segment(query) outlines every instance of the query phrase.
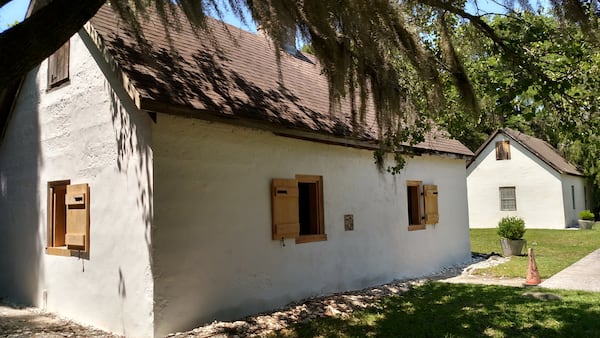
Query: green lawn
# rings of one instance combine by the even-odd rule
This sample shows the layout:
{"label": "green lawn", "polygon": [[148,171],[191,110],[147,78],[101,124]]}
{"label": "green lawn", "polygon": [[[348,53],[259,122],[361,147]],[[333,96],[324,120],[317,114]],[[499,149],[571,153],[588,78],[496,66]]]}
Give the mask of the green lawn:
{"label": "green lawn", "polygon": [[553,291],[554,294],[560,296],[561,300],[541,300],[523,296],[524,292],[541,290],[494,286],[437,283],[433,282],[415,288],[404,294],[383,299],[371,308],[355,312],[348,319],[336,318],[321,318],[305,323],[298,324],[274,334],[270,337],[597,337],[600,333],[600,293],[565,291]]}
{"label": "green lawn", "polygon": [[[534,248],[537,266],[542,279],[548,278],[568,266],[600,247],[600,226],[598,222],[592,230],[552,230],[528,229],[523,238],[527,240],[527,246]],[[481,253],[502,252],[496,229],[470,229],[471,251]],[[477,271],[481,274],[488,274],[500,277],[526,277],[528,261],[526,256],[511,257],[510,262],[488,269]]]}
{"label": "green lawn", "polygon": [[[544,300],[523,296],[524,292],[544,292],[544,289],[458,284],[430,282],[401,295],[385,298],[370,308],[354,312],[349,318],[321,318],[305,323],[300,323],[271,335],[270,337],[600,337],[600,293],[552,290],[553,295],[558,295],[561,299]],[[542,278],[547,278],[600,247],[600,222],[591,230],[527,230],[525,237],[529,246],[534,248],[538,267]],[[474,229],[470,231],[472,251],[481,253],[502,252],[495,229]],[[527,269],[527,256],[511,257],[510,262],[480,272],[497,276],[525,277]]]}

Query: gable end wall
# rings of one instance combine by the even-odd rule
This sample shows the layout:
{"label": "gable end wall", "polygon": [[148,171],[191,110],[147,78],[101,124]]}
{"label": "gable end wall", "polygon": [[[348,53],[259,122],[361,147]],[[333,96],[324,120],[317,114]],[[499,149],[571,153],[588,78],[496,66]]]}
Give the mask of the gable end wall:
{"label": "gable end wall", "polygon": [[[46,61],[28,74],[0,150],[0,258],[0,297],[35,306],[102,329],[131,336],[151,336],[153,323],[153,284],[150,257],[152,210],[152,159],[150,127],[151,121],[146,114],[140,113],[121,91],[112,89],[116,82],[106,66],[98,67],[99,54],[91,55],[88,49],[95,50],[83,30],[71,38],[70,84],[46,91]],[[90,259],[49,255],[45,253],[47,237],[47,182],[70,179],[72,184],[88,183],[90,190]]]}
{"label": "gable end wall", "polygon": [[[565,219],[561,175],[510,137],[500,132],[484,149],[467,169],[467,179],[469,206],[469,219],[471,228],[495,228],[501,218],[507,216],[518,216],[524,218],[527,228],[553,228],[560,229],[566,227]],[[500,211],[499,187],[515,186],[516,191],[517,211]],[[509,139],[511,148],[511,160],[496,160],[495,142]]]}

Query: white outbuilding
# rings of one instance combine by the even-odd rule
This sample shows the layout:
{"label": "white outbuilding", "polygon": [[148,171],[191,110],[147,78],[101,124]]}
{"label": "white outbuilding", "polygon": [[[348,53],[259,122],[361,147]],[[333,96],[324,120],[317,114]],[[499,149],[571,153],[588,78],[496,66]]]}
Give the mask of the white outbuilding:
{"label": "white outbuilding", "polygon": [[467,167],[467,178],[470,228],[495,228],[501,218],[507,216],[519,216],[525,220],[526,228],[538,228],[561,229],[577,226],[579,211],[591,208],[591,188],[582,172],[575,166],[567,161],[553,146],[542,140],[511,129],[507,128],[495,131],[477,151]]}

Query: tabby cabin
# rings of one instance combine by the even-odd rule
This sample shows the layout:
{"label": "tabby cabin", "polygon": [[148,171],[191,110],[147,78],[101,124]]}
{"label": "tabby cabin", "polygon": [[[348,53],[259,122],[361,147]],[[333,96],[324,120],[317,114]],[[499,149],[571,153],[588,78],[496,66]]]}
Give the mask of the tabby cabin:
{"label": "tabby cabin", "polygon": [[217,320],[225,320],[275,308],[302,298],[367,287],[400,278],[422,276],[470,258],[465,164],[473,153],[437,129],[413,148],[415,154],[398,176],[380,172],[372,162],[378,132],[371,110],[363,131],[352,133],[349,104],[343,101],[339,114],[329,115],[328,86],[314,57],[296,51],[282,52],[279,66],[269,39],[210,20],[214,40],[194,33],[187,25],[167,39],[160,19],[152,14],[143,25],[147,49],[143,49],[109,7],[104,7],[68,44],[3,93],[0,108],[3,133],[0,154],[0,297],[35,306],[115,333],[141,337],[160,336]]}
{"label": "tabby cabin", "polygon": [[497,131],[477,150],[474,157],[467,167],[467,176],[470,228],[495,228],[501,218],[507,216],[518,216],[524,218],[527,228],[538,228],[561,229],[576,226],[579,211],[591,208],[591,189],[582,172],[568,161],[550,144],[542,140],[505,127]]}

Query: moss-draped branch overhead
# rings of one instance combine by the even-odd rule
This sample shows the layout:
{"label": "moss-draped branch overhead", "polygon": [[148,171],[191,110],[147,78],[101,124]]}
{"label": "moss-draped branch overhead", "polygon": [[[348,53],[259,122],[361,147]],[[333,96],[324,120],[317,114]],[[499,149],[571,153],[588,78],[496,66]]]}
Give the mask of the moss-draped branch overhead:
{"label": "moss-draped branch overhead", "polygon": [[[401,128],[431,114],[442,112],[445,107],[443,77],[451,78],[463,106],[469,111],[478,112],[479,106],[478,99],[453,41],[462,38],[455,36],[454,28],[458,20],[466,20],[482,32],[482,36],[490,40],[510,59],[526,68],[530,67],[522,52],[505,42],[478,12],[468,11],[465,0],[407,0],[403,1],[373,0],[180,0],[173,1],[155,0],[112,0],[111,5],[139,34],[138,23],[150,7],[155,7],[168,27],[177,27],[178,17],[174,15],[176,7],[181,8],[190,22],[196,27],[203,29],[205,15],[210,14],[222,17],[225,10],[231,11],[245,23],[251,19],[270,36],[278,48],[283,49],[291,29],[299,35],[305,43],[310,44],[328,80],[331,112],[335,113],[341,99],[346,97],[350,99],[354,124],[358,129],[363,123],[368,102],[374,106],[381,133],[395,134]],[[557,15],[577,22],[585,29],[594,32],[597,21],[591,17],[595,3],[572,0],[552,0]],[[507,0],[505,4],[508,11],[516,5],[525,10],[534,10],[528,1]],[[479,8],[475,1],[471,8]]]}
{"label": "moss-draped branch overhead", "polygon": [[[297,0],[111,0],[110,5],[130,26],[132,31],[143,39],[140,24],[149,10],[156,10],[168,29],[168,34],[176,34],[184,19],[200,30],[204,29],[206,14],[223,18],[225,11],[231,11],[243,21],[249,24],[251,20],[262,28],[272,39],[277,47],[282,50],[291,30],[295,31],[311,48],[318,59],[328,80],[331,112],[335,112],[342,98],[348,98],[352,105],[352,114],[355,127],[360,129],[368,105],[373,105],[382,134],[391,138],[385,142],[392,147],[401,142],[419,140],[403,129],[408,125],[423,127],[428,125],[427,114],[441,113],[447,108],[444,85],[452,83],[463,108],[476,113],[480,105],[464,65],[458,41],[463,38],[457,34],[456,26],[461,22],[468,22],[480,32],[479,38],[488,40],[509,60],[531,73],[543,75],[525,58],[519,47],[509,43],[489,25],[476,0],[468,5],[465,0]],[[21,77],[51,54],[94,15],[105,0],[70,1],[66,0],[37,0],[32,7],[32,14],[23,22],[0,34],[0,89]],[[592,43],[597,43],[598,4],[596,0],[551,0],[556,17],[573,21],[587,33]],[[527,0],[505,0],[506,11],[510,11],[515,5],[526,10],[534,10]],[[178,9],[182,10],[185,17],[181,19]],[[1,6],[11,1],[0,1]]]}

